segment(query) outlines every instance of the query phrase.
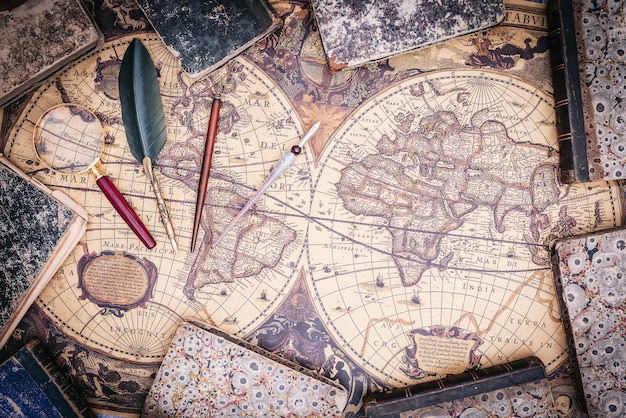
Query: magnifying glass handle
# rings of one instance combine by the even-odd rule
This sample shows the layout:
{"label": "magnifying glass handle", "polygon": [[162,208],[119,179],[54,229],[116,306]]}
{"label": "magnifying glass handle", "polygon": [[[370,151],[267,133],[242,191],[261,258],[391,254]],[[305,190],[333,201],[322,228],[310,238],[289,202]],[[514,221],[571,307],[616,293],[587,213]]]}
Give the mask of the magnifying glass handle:
{"label": "magnifying glass handle", "polygon": [[148,230],[134,210],[131,207],[110,179],[106,176],[102,176],[97,179],[96,183],[104,194],[131,229],[148,249],[154,248],[156,246],[156,242]]}

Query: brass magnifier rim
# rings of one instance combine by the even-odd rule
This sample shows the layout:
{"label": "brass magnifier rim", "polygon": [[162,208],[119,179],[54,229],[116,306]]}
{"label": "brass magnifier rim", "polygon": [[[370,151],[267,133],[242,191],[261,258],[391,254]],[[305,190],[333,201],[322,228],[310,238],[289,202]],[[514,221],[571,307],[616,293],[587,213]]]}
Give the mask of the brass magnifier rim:
{"label": "brass magnifier rim", "polygon": [[[72,103],[63,103],[51,107],[44,112],[38,119],[33,130],[33,144],[36,154],[43,165],[54,171],[70,174],[80,174],[92,171],[97,178],[101,175],[95,167],[100,160],[105,147],[105,127],[93,111],[83,105]],[[93,118],[98,123],[101,141],[101,145],[98,149],[94,148],[94,152],[95,158],[87,164],[81,164],[80,169],[72,168],[65,169],[50,163],[49,159],[45,157],[44,152],[40,150],[41,146],[39,146],[41,137],[44,131],[45,121],[58,110],[64,108],[76,108]],[[93,123],[89,120],[88,124]],[[53,134],[49,131],[46,132]]]}

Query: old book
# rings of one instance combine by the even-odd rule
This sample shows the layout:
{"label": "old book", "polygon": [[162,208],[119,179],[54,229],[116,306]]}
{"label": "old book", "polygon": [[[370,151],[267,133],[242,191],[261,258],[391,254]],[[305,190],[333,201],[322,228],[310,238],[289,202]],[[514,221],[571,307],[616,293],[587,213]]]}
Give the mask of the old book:
{"label": "old book", "polygon": [[566,183],[621,179],[626,178],[626,73],[624,69],[624,54],[626,50],[626,22],[623,5],[609,0],[590,1],[576,0],[550,0],[546,9],[550,38],[550,49],[553,72],[556,125],[559,141],[561,182]]}
{"label": "old book", "polygon": [[518,417],[549,417],[556,416],[553,399],[543,363],[537,357],[529,357],[500,365],[453,375],[385,393],[373,394],[366,398],[364,408],[367,417],[456,417],[463,416],[472,417],[477,416]]}
{"label": "old book", "polygon": [[590,417],[626,417],[626,323],[624,319],[626,315],[626,229],[620,228],[601,232],[560,240],[555,243],[553,252],[557,290],[561,293],[561,317],[568,335],[571,358],[577,372],[577,383]]}
{"label": "old book", "polygon": [[210,73],[270,34],[280,26],[281,21],[266,0],[214,0],[202,1],[186,0],[173,2],[168,0],[137,0],[145,15],[165,44],[178,60],[183,70],[192,78],[200,78]]}
{"label": "old book", "polygon": [[503,21],[505,17],[504,0],[487,0],[478,2],[466,0],[452,0],[440,2],[409,2],[397,0],[356,2],[349,0],[311,0],[313,14],[316,20],[329,67],[334,71],[360,66],[452,38],[491,27]]}
{"label": "old book", "polygon": [[165,416],[229,416],[332,417],[340,416],[347,403],[347,391],[341,386],[309,370],[288,362],[257,347],[207,324],[195,321],[186,321],[181,324],[175,334],[147,397],[142,416],[156,417]]}
{"label": "old book", "polygon": [[27,0],[19,2],[11,2],[18,7],[0,11],[0,85],[0,108],[21,96],[61,70],[68,64],[101,45],[105,39],[79,0]]}
{"label": "old book", "polygon": [[78,392],[62,371],[51,358],[38,340],[32,340],[12,356],[0,365],[0,415],[7,417],[45,417],[50,418],[95,417],[90,407],[86,401]]}
{"label": "old book", "polygon": [[3,290],[0,297],[0,347],[3,346],[27,310],[82,237],[86,229],[87,221],[87,212],[62,192],[52,190],[26,175],[0,154],[0,286]]}

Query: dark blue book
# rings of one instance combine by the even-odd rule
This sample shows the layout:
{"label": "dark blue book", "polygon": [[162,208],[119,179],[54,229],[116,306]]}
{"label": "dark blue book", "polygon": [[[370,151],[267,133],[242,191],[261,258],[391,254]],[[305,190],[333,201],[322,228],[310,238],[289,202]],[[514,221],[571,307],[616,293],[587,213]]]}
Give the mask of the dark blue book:
{"label": "dark blue book", "polygon": [[86,400],[79,394],[70,381],[46,352],[39,340],[32,340],[10,358],[0,365],[0,416],[7,417],[45,417],[49,418],[60,417],[95,417]]}

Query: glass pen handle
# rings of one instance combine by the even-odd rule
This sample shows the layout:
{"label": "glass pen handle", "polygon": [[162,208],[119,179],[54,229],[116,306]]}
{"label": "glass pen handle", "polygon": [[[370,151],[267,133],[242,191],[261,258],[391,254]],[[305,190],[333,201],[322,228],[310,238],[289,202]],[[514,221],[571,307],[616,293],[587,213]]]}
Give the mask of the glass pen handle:
{"label": "glass pen handle", "polygon": [[230,224],[226,227],[218,238],[211,245],[213,248],[217,246],[222,239],[239,220],[252,206],[269,187],[294,163],[296,156],[302,152],[302,148],[317,130],[320,126],[320,122],[317,122],[311,127],[298,144],[292,147],[291,150],[283,155],[274,169],[270,173],[262,185],[248,201],[233,219]]}
{"label": "glass pen handle", "polygon": [[96,183],[112,205],[131,229],[148,249],[154,248],[156,246],[156,242],[148,230],[139,217],[113,183],[107,176],[101,176],[97,179]]}

